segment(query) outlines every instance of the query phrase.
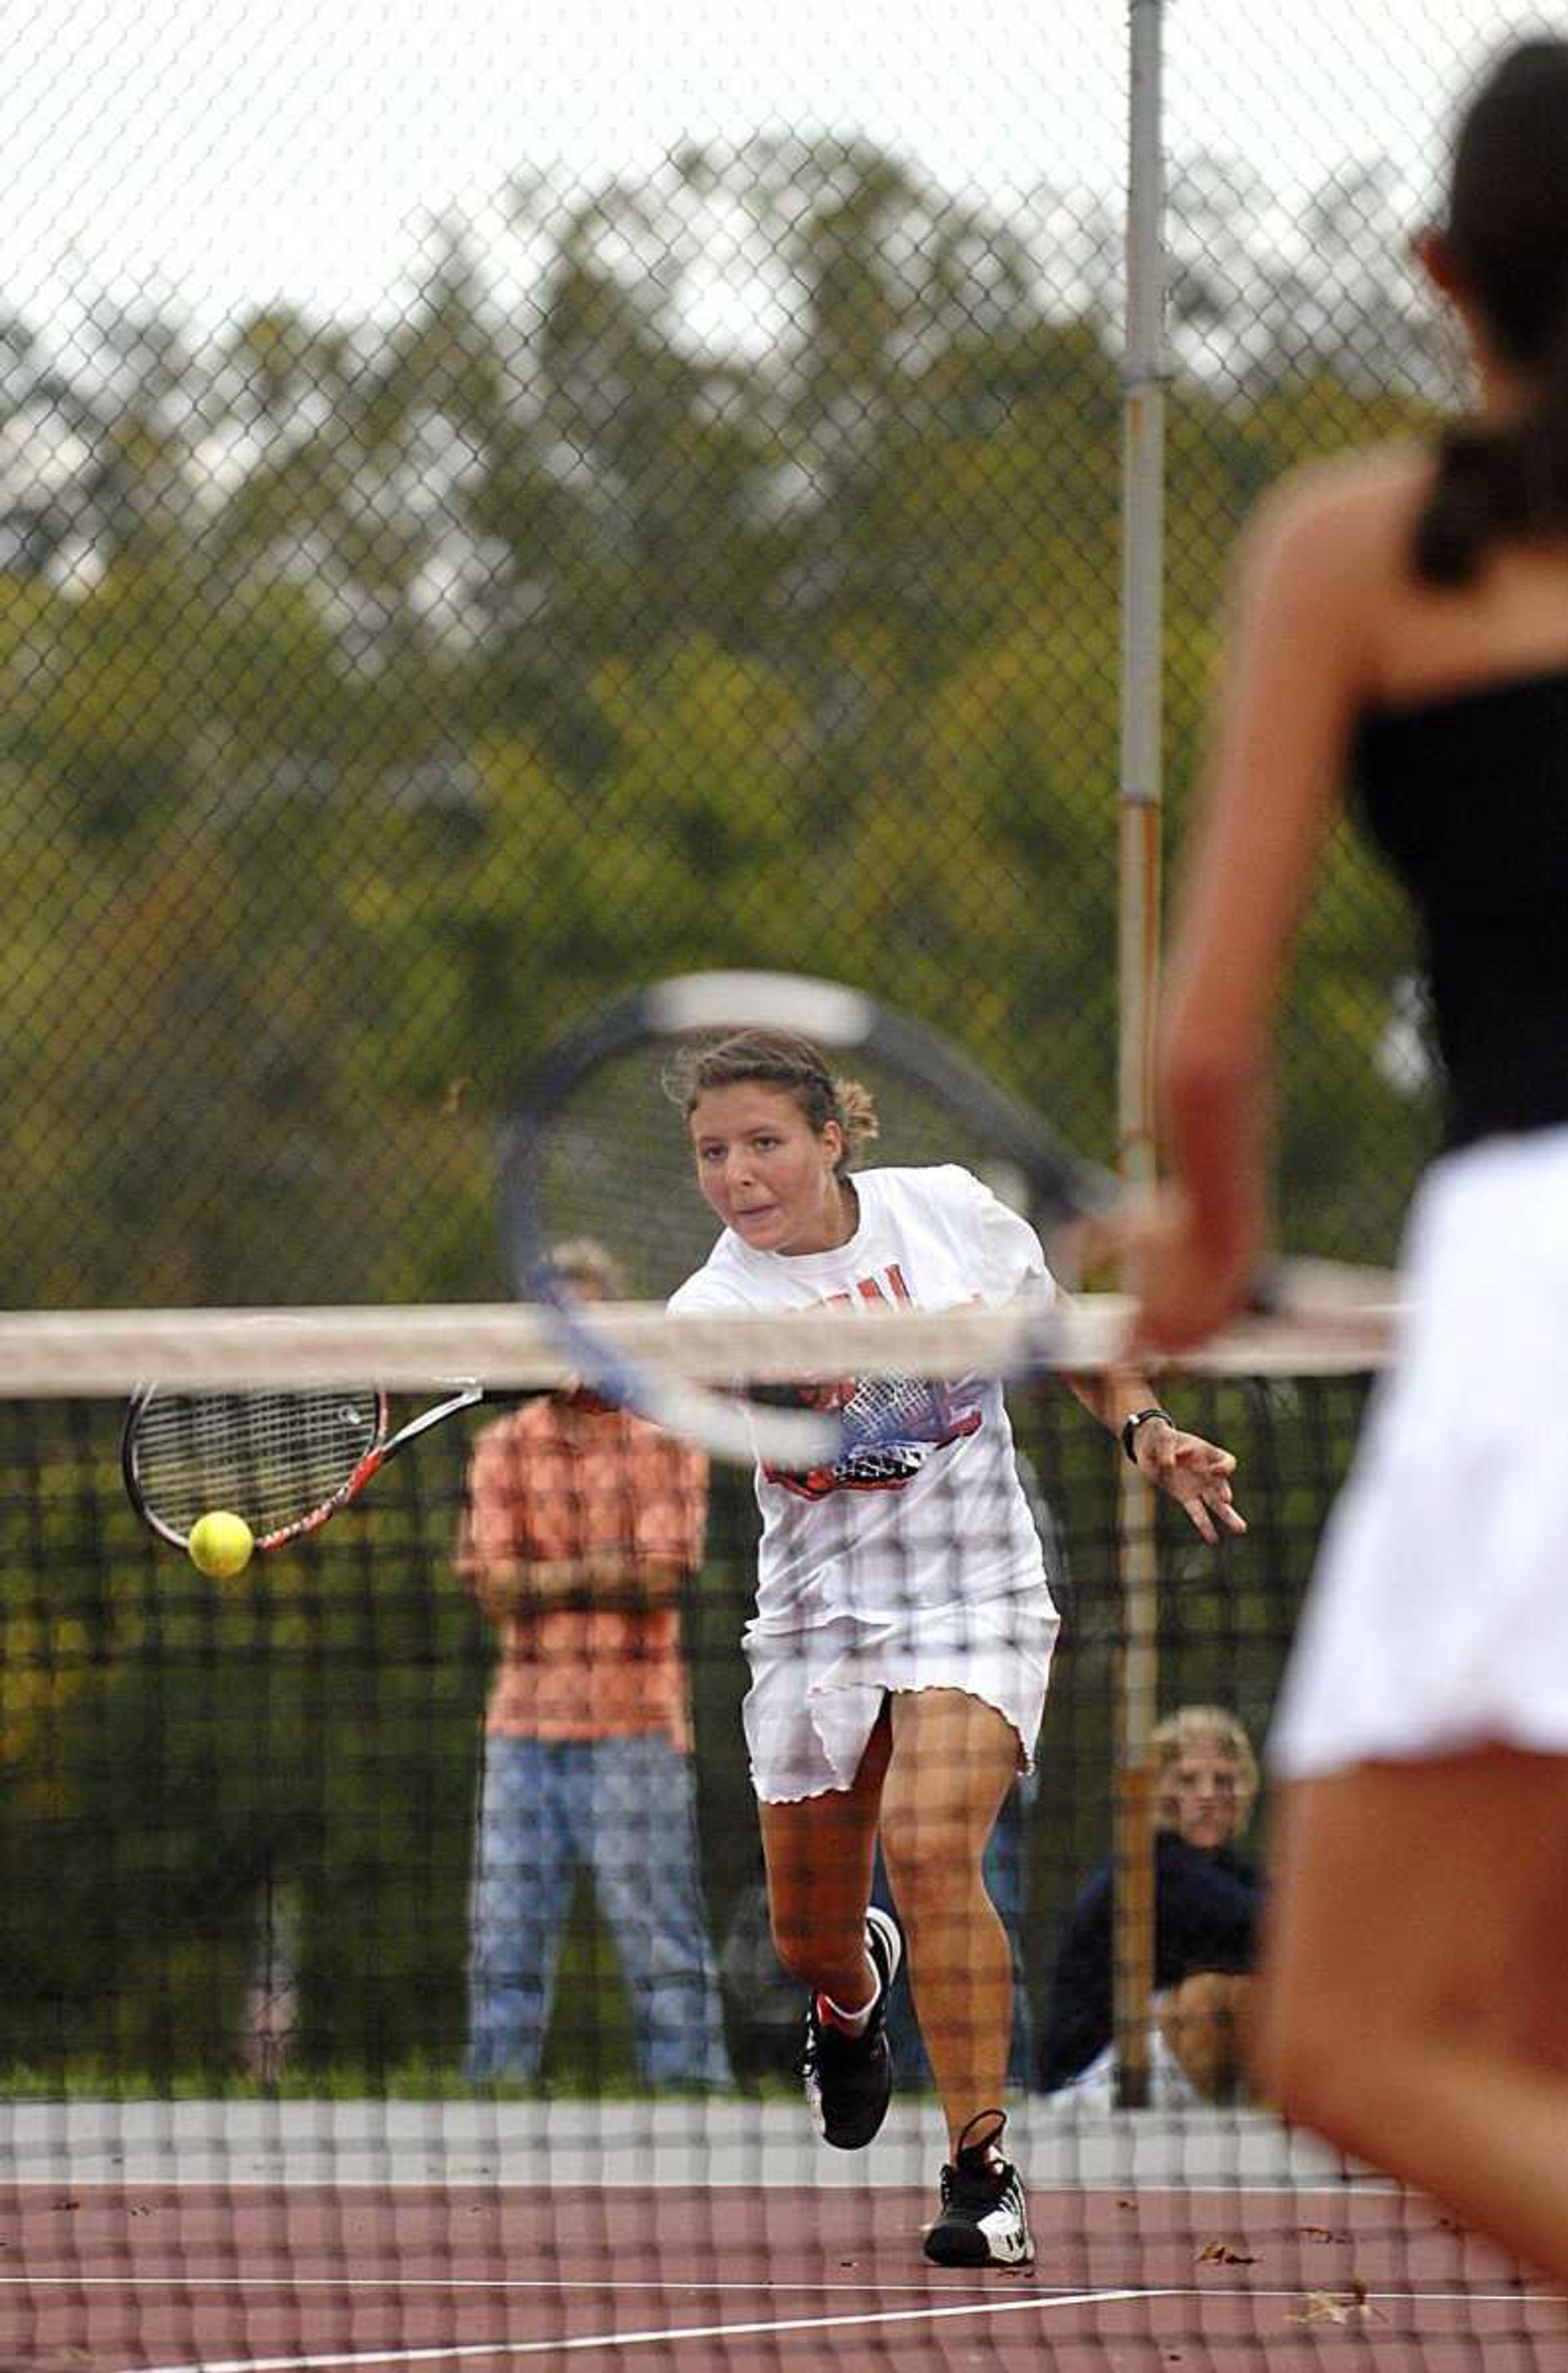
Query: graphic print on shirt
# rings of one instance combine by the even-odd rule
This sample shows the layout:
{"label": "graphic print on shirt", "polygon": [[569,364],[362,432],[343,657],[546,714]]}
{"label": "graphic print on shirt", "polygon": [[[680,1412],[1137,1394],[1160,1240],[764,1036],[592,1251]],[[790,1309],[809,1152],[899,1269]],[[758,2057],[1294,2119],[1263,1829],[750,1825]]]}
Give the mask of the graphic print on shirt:
{"label": "graphic print on shirt", "polygon": [[[800,1497],[817,1502],[839,1490],[880,1491],[901,1490],[938,1451],[977,1431],[983,1420],[969,1388],[906,1375],[878,1374],[813,1386],[803,1396],[810,1405],[837,1412],[852,1437],[858,1432],[869,1438],[852,1442],[833,1462],[796,1473],[770,1465],[763,1469],[768,1479]],[[824,1306],[853,1309],[855,1302],[912,1305],[912,1299],[899,1264],[891,1263],[878,1277],[859,1280],[853,1291],[826,1296]]]}

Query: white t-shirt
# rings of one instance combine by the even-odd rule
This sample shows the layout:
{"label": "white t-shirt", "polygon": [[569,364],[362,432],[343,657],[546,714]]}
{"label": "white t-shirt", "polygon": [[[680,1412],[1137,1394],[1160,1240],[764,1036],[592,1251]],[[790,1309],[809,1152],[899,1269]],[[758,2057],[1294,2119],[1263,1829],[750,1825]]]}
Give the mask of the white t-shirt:
{"label": "white t-shirt", "polygon": [[[796,1476],[759,1467],[756,1488],[763,1522],[754,1631],[786,1631],[810,1628],[848,1613],[869,1621],[1045,1584],[1040,1539],[1019,1477],[1002,1388],[994,1379],[971,1376],[943,1385],[897,1380],[909,1422],[849,1453],[834,1467]],[[865,1305],[887,1301],[935,1312],[981,1301],[994,1306],[1031,1289],[1049,1302],[1055,1291],[1035,1231],[965,1168],[947,1165],[854,1173],[860,1222],[850,1242],[823,1253],[797,1256],[755,1251],[726,1229],[703,1268],[670,1297],[672,1312],[843,1306],[847,1332]],[[875,1376],[855,1390],[878,1395],[884,1381]]]}

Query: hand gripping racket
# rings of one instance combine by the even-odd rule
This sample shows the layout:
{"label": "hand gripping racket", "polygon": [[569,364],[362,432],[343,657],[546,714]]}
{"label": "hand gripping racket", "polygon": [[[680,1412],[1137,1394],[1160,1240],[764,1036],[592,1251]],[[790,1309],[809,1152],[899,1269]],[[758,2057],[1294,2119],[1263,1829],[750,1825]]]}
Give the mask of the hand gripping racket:
{"label": "hand gripping racket", "polygon": [[259,1550],[269,1550],[318,1529],[354,1498],[389,1459],[437,1424],[484,1397],[478,1383],[462,1383],[393,1432],[388,1397],[377,1389],[202,1393],[143,1385],[131,1398],[122,1433],[122,1467],[127,1492],[136,1512],[161,1538],[184,1549],[196,1521],[208,1511],[224,1510],[245,1519]]}

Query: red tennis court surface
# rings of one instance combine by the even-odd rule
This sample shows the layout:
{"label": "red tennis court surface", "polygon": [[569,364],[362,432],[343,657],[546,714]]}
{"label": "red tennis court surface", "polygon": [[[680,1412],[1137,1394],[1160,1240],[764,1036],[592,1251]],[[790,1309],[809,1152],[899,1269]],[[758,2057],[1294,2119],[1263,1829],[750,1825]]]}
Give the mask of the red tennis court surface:
{"label": "red tennis court surface", "polygon": [[[1568,2366],[1568,2318],[1560,2303],[1418,2202],[1365,2180],[1210,2181],[1202,2156],[1183,2146],[1189,2181],[1151,2180],[1149,2137],[1060,2140],[1030,2197],[1039,2256],[1034,2269],[974,2275],[926,2265],[918,2240],[933,2202],[926,2187],[869,2188],[878,2153],[819,2184],[811,2150],[751,2183],[680,2180],[714,2110],[686,2105],[687,2124],[660,2150],[645,2118],[635,2165],[605,2164],[598,2183],[552,2182],[548,2160],[520,2171],[509,2142],[493,2176],[459,2172],[452,2181],[343,2180],[142,2180],[146,2142],[127,2144],[122,2180],[29,2179],[15,2147],[0,2201],[0,2369],[248,2373],[411,2367],[772,2367],[1052,2368],[1052,2373],[1321,2372],[1389,2373],[1562,2373]],[[218,2140],[224,2112],[206,2104],[206,2147],[250,2163],[254,2144]],[[1127,2180],[1063,2181],[1064,2155],[1086,2180],[1108,2157],[1123,2160]],[[425,2114],[423,2147],[440,2149],[439,2111]],[[914,2136],[909,2128],[887,2157],[900,2173]]]}

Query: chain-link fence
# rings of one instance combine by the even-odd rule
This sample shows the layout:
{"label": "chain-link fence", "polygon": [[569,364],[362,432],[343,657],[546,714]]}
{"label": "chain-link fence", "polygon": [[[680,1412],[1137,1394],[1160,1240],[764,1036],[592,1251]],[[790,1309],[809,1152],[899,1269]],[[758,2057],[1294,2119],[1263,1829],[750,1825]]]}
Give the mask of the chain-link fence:
{"label": "chain-link fence", "polygon": [[[1108,0],[988,11],[981,32],[941,12],[690,6],[515,12],[473,0],[430,24],[401,7],[161,4],[11,15],[0,242],[0,794],[6,1302],[28,1304],[486,1295],[501,1289],[491,1206],[491,1128],[515,1069],[553,1027],[605,989],[676,966],[763,963],[852,977],[942,1021],[1098,1155],[1114,1155],[1125,11]],[[1258,490],[1300,456],[1424,424],[1451,390],[1449,359],[1405,263],[1450,99],[1478,56],[1520,20],[1476,0],[1443,31],[1416,0],[1328,0],[1296,16],[1186,0],[1167,26],[1170,278],[1164,687],[1170,832],[1179,832],[1233,535]],[[1287,1015],[1286,1232],[1301,1248],[1386,1256],[1434,1116],[1404,923],[1365,857],[1337,855]]]}

